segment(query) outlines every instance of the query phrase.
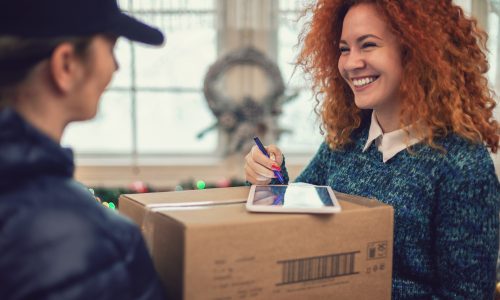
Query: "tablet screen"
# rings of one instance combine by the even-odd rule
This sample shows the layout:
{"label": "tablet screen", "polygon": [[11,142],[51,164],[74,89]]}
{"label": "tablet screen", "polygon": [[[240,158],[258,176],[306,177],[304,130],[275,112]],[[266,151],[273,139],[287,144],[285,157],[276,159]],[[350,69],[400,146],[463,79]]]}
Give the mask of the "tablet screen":
{"label": "tablet screen", "polygon": [[332,198],[326,186],[292,186],[256,186],[253,201],[253,205],[262,206],[279,206],[289,208],[313,208],[332,207],[336,205],[332,202]]}

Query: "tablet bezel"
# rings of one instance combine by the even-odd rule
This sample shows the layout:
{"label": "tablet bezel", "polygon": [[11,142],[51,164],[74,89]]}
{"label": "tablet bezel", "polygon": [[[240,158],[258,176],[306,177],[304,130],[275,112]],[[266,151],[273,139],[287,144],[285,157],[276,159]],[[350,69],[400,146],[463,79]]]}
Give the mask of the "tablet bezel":
{"label": "tablet bezel", "polygon": [[300,208],[294,207],[288,207],[272,205],[255,205],[253,204],[255,193],[257,187],[279,187],[284,185],[252,185],[250,189],[248,198],[246,204],[246,210],[253,212],[260,212],[283,213],[312,213],[327,214],[338,213],[342,210],[340,205],[333,191],[330,186],[309,185],[303,187],[318,188],[324,188],[327,190],[331,200],[334,205],[315,208],[309,207]]}

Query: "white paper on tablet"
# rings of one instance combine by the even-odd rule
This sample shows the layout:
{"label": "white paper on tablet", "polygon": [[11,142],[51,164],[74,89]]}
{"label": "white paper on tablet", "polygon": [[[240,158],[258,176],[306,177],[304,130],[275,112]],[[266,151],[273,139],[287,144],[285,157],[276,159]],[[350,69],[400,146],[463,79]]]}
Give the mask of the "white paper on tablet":
{"label": "white paper on tablet", "polygon": [[288,185],[253,185],[250,190],[248,199],[246,205],[247,210],[255,212],[302,213],[336,213],[342,210],[332,190],[329,186],[318,186],[307,184],[299,183]]}

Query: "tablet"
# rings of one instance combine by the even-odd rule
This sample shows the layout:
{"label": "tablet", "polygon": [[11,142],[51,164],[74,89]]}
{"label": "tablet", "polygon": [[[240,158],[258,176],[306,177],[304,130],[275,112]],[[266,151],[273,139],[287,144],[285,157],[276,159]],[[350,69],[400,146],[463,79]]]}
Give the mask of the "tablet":
{"label": "tablet", "polygon": [[246,205],[247,210],[254,212],[292,213],[337,213],[342,210],[332,190],[329,186],[302,185],[295,185],[253,185],[250,190]]}

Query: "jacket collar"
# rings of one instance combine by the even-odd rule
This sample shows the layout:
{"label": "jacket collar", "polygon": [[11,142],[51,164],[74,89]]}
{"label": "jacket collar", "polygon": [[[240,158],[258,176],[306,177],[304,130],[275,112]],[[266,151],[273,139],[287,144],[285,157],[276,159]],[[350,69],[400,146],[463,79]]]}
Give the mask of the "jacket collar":
{"label": "jacket collar", "polygon": [[10,108],[0,109],[0,175],[0,187],[7,187],[41,175],[72,177],[74,170],[73,154],[71,150],[63,148],[56,142],[38,130],[25,120],[16,112]]}

